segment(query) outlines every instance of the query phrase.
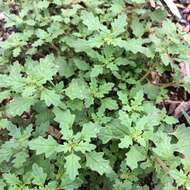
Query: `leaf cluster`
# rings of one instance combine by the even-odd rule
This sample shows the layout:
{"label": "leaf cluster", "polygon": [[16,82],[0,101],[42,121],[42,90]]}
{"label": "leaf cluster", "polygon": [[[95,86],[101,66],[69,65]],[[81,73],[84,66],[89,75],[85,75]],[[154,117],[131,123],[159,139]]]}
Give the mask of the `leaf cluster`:
{"label": "leaf cluster", "polygon": [[[164,87],[152,85],[146,77],[151,71],[156,71],[161,75],[165,72],[171,72],[171,79],[173,83],[179,80],[180,74],[177,62],[182,61],[187,61],[189,37],[183,33],[180,27],[168,20],[165,13],[162,9],[152,10],[143,9],[144,0],[80,0],[18,0],[19,13],[15,14],[9,10],[12,5],[10,1],[4,2],[0,7],[4,11],[5,17],[4,25],[6,29],[14,29],[7,39],[0,43],[0,67],[2,68],[0,76],[0,100],[1,104],[0,115],[0,137],[1,141],[0,152],[0,189],[21,190],[66,190],[83,189],[98,190],[102,189],[125,190],[145,190],[150,189],[161,190],[172,190],[185,186],[190,190],[190,164],[189,157],[190,139],[190,129],[178,124],[177,120],[171,116],[168,116],[166,110],[158,108],[154,105],[167,97],[167,91]],[[188,78],[185,83],[188,90]]]}

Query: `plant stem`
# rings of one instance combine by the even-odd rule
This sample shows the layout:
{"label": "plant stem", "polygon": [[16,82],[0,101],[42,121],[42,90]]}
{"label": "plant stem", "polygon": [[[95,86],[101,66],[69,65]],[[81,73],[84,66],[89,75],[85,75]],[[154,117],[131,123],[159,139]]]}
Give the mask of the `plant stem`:
{"label": "plant stem", "polygon": [[169,169],[165,163],[160,159],[160,157],[154,154],[155,161],[159,164],[166,174],[169,174]]}

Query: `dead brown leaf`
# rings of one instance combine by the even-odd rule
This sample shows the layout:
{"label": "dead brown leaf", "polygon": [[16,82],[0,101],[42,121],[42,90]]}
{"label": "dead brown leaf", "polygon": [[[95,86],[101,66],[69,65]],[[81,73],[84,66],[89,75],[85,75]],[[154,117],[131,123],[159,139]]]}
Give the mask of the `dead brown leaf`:
{"label": "dead brown leaf", "polygon": [[184,110],[184,112],[185,112],[189,110],[190,108],[190,101],[184,101],[180,103],[177,107],[174,112],[174,116],[177,118],[179,118]]}
{"label": "dead brown leaf", "polygon": [[58,140],[59,142],[61,139],[61,137],[62,135],[59,130],[52,125],[51,124],[48,128],[48,129],[47,133]]}
{"label": "dead brown leaf", "polygon": [[156,8],[156,4],[154,0],[149,0],[150,5],[152,8]]}

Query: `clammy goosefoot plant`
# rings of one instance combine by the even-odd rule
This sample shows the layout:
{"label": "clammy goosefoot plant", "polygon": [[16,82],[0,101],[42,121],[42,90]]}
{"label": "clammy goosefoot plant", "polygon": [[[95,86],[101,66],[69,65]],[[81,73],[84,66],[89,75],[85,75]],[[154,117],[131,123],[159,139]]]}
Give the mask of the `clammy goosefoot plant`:
{"label": "clammy goosefoot plant", "polygon": [[[16,6],[18,11],[12,11],[12,1],[1,1],[0,6],[5,16],[4,26],[8,31],[12,31],[6,40],[0,42],[0,65],[1,69],[0,80],[0,99],[1,103],[0,116],[0,137],[1,141],[0,152],[0,190],[7,190],[110,190],[175,190],[179,188],[185,188],[190,189],[190,128],[180,124],[176,118],[167,115],[166,109],[156,107],[156,104],[167,98],[167,88],[149,83],[148,76],[151,71],[157,72],[161,75],[165,72],[171,72],[170,82],[177,83],[180,79],[179,62],[184,61],[188,62],[188,47],[190,40],[189,36],[181,31],[181,27],[167,19],[165,11],[160,8],[155,10],[143,9],[144,0],[82,0],[78,1],[64,0],[18,0]],[[190,79],[186,78],[181,86],[189,90]]]}

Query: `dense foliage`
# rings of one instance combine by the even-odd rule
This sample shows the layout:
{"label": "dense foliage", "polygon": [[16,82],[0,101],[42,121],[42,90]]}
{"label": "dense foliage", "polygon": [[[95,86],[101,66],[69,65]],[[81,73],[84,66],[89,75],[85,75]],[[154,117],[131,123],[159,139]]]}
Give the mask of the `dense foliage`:
{"label": "dense foliage", "polygon": [[168,116],[166,110],[155,105],[168,97],[166,86],[152,84],[148,74],[152,71],[162,74],[169,71],[171,76],[168,82],[178,85],[183,85],[188,91],[190,79],[186,78],[181,84],[178,62],[187,60],[189,37],[183,33],[179,26],[167,19],[166,14],[162,9],[150,10],[143,8],[144,0],[79,0],[19,0],[17,6],[17,12],[11,9],[11,1],[1,2],[0,6],[5,16],[5,27],[13,32],[8,38],[0,43],[0,65],[1,69],[0,80],[0,98],[1,104],[0,137],[1,141],[0,154],[0,189],[19,190],[71,190],[76,189],[103,190],[146,190],[150,189],[161,190],[174,190],[184,186],[190,189],[190,129],[183,125],[179,125],[177,120],[172,116]]}

